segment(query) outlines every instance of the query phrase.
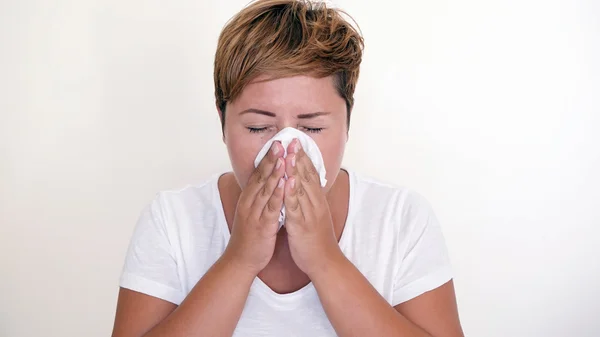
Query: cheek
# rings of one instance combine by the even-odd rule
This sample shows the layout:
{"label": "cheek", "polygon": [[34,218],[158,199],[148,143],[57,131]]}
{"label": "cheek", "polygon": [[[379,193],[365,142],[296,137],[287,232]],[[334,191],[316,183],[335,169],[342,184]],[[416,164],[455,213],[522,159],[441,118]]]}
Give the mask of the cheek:
{"label": "cheek", "polygon": [[324,159],[325,167],[327,171],[327,175],[328,185],[332,184],[334,179],[337,175],[341,165],[345,149],[345,140],[335,138],[333,139],[329,139],[321,144],[318,144],[321,152]]}
{"label": "cheek", "polygon": [[254,135],[250,134],[246,135],[238,132],[237,134],[227,135],[226,140],[226,144],[228,151],[233,171],[242,188],[244,188],[249,178],[254,170],[254,160],[257,154],[266,141]]}

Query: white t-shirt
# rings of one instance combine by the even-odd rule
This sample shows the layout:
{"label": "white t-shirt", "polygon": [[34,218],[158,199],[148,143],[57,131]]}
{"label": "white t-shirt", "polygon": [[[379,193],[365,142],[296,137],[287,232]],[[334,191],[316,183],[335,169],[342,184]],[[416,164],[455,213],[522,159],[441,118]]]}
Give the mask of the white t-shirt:
{"label": "white t-shirt", "polygon": [[[348,170],[350,186],[349,209],[346,224],[339,242],[342,251],[388,302],[394,306],[442,285],[451,279],[451,269],[442,232],[429,203],[415,192],[383,183]],[[189,186],[179,190],[161,192],[143,211],[137,223],[128,251],[119,286],[175,303],[180,304],[202,276],[223,253],[230,238],[217,184],[219,174],[201,184]],[[252,284],[244,309],[233,336],[337,336],[325,313],[312,282],[294,293],[280,294],[273,291],[257,277]]]}

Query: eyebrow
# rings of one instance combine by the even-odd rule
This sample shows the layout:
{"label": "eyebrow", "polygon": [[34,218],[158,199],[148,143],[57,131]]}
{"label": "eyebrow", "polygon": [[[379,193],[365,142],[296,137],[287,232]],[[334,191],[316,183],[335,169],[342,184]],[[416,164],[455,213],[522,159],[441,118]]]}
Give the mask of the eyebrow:
{"label": "eyebrow", "polygon": [[271,117],[276,117],[276,115],[275,113],[263,110],[251,108],[250,108],[240,112],[240,116],[241,115],[249,113],[254,113],[264,115]]}
{"label": "eyebrow", "polygon": [[[250,113],[254,113],[263,115],[271,117],[276,117],[276,114],[272,112],[259,109],[251,108],[250,108],[240,112],[240,115]],[[299,119],[309,119],[330,114],[330,112],[314,112],[312,113],[300,114],[296,116]]]}
{"label": "eyebrow", "polygon": [[308,119],[326,115],[328,115],[331,113],[329,112],[315,112],[313,113],[301,114],[296,117],[299,119]]}

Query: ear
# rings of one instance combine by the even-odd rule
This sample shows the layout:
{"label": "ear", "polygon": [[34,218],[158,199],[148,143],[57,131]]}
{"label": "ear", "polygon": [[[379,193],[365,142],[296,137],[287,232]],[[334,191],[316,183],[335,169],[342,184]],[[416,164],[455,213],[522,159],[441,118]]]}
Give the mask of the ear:
{"label": "ear", "polygon": [[215,106],[219,116],[220,124],[222,128],[222,140],[225,144],[224,124],[224,115],[220,108],[219,108],[218,104],[215,103]]}
{"label": "ear", "polygon": [[346,138],[345,142],[347,143],[349,139],[349,133],[350,125],[348,124],[346,128]]}
{"label": "ear", "polygon": [[348,142],[349,138],[350,123],[352,110],[353,110],[353,106],[347,106],[346,121],[346,143]]}
{"label": "ear", "polygon": [[217,103],[215,103],[215,106],[219,116],[219,119],[221,123],[222,126],[224,122],[223,117],[223,113],[219,107]]}

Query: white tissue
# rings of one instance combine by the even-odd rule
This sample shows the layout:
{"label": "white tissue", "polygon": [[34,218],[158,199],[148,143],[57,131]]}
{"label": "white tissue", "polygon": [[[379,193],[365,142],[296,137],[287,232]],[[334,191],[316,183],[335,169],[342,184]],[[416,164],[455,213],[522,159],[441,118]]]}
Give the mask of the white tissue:
{"label": "white tissue", "polygon": [[[326,175],[326,171],[322,155],[317,145],[312,138],[305,133],[295,128],[288,127],[283,129],[270,139],[266,143],[259,152],[254,162],[254,166],[257,167],[258,165],[270,149],[273,142],[276,141],[280,141],[284,150],[284,158],[287,157],[287,148],[294,138],[298,138],[303,150],[311,160],[316,169],[319,174],[321,186],[323,187],[327,184]],[[285,218],[285,207],[282,207],[279,219],[279,229],[284,224]]]}

